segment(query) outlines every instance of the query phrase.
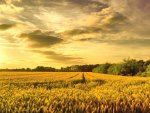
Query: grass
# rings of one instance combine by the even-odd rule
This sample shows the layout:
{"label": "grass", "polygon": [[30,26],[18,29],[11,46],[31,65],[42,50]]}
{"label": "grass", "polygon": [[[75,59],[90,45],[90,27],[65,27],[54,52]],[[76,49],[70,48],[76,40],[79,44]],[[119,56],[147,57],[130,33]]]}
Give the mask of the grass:
{"label": "grass", "polygon": [[9,113],[16,112],[34,113],[38,112],[43,113],[150,113],[150,78],[140,77],[129,77],[109,75],[99,74],[93,73],[89,73],[63,72],[58,73],[54,72],[53,73],[23,72],[1,72],[0,75],[0,109],[1,113]]}

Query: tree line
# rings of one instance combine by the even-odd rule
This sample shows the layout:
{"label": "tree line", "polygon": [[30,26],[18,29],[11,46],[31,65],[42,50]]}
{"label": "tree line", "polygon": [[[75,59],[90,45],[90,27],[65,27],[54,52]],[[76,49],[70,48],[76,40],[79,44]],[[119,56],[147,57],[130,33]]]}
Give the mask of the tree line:
{"label": "tree line", "polygon": [[23,72],[92,72],[92,70],[98,66],[100,65],[98,64],[94,65],[74,65],[72,66],[62,67],[59,69],[57,69],[53,67],[38,66],[37,67],[32,69],[30,68],[26,68],[12,69],[0,69],[0,71],[8,71]]}
{"label": "tree line", "polygon": [[125,59],[120,63],[109,63],[99,64],[83,65],[74,65],[72,66],[62,67],[59,69],[57,69],[53,67],[37,66],[37,67],[32,69],[30,68],[11,69],[0,69],[0,71],[7,71],[24,72],[93,72],[107,74],[117,75],[128,76],[128,75],[132,76],[139,75],[146,76],[150,76],[150,60],[145,61],[143,60],[129,59]]}
{"label": "tree line", "polygon": [[146,76],[150,76],[150,60],[144,61],[144,60],[128,59],[124,59],[123,62],[119,63],[115,63],[113,64],[109,63],[101,64],[97,67],[92,70],[93,72],[106,74],[119,75],[128,76],[128,75],[132,76],[139,75]]}

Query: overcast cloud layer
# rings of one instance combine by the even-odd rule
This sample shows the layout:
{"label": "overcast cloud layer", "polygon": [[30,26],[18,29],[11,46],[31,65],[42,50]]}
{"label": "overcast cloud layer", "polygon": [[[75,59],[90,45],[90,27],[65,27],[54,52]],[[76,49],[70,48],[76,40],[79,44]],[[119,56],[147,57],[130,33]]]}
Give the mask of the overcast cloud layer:
{"label": "overcast cloud layer", "polygon": [[[131,58],[146,59],[150,58],[149,50],[150,46],[150,0],[0,0],[0,52],[1,56],[0,59],[1,67],[19,67],[30,66],[29,62],[33,62],[31,66],[41,65],[45,65],[59,67],[68,65],[83,64],[95,63],[112,62],[117,62],[124,58],[131,57]],[[25,65],[21,64],[22,62],[26,62]]]}

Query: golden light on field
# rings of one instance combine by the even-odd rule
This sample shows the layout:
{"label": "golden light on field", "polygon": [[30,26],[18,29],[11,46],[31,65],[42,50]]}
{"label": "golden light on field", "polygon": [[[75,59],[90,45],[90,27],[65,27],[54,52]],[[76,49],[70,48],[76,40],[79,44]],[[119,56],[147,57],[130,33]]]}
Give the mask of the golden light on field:
{"label": "golden light on field", "polygon": [[150,98],[149,93],[150,95],[150,78],[142,77],[135,77],[119,76],[91,73],[85,72],[84,74],[79,72],[0,72],[0,82],[1,96],[0,101],[0,111],[3,113],[24,112],[39,113],[39,112],[43,113],[47,113],[51,112],[56,113],[62,112],[67,113],[107,113],[149,113],[150,104],[149,102]]}
{"label": "golden light on field", "polygon": [[[0,113],[26,112],[33,113],[115,113],[150,113],[150,51],[150,0],[0,0]],[[100,73],[107,73],[105,74],[98,74]]]}

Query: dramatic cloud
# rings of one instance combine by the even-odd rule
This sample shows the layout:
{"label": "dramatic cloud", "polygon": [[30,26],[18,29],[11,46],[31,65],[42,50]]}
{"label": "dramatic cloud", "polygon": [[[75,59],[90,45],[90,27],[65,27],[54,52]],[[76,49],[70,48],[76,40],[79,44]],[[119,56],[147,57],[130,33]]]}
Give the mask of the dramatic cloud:
{"label": "dramatic cloud", "polygon": [[[65,64],[65,62],[72,64],[82,61],[82,57],[86,63],[98,63],[106,61],[110,61],[114,60],[116,56],[121,56],[120,59],[122,59],[125,57],[132,56],[142,58],[146,58],[148,57],[150,41],[150,1],[148,0],[0,0],[0,51],[5,51],[1,48],[11,48],[15,47],[17,52],[20,52],[20,54],[26,54],[31,50],[34,57],[39,59],[35,61],[35,65],[44,60],[48,59],[48,60],[52,59],[53,63],[58,62],[57,66]],[[8,57],[12,55],[7,54],[2,56]],[[18,58],[17,53],[14,56]],[[138,48],[137,50],[132,48]],[[33,48],[36,51],[32,51]]]}
{"label": "dramatic cloud", "polygon": [[67,35],[71,36],[78,35],[86,34],[95,33],[116,33],[123,30],[124,27],[125,29],[125,25],[128,24],[127,19],[127,18],[122,15],[118,13],[112,13],[114,14],[104,16],[103,18],[99,17],[99,21],[96,22],[95,25],[91,26],[81,27],[81,28],[69,30],[62,33],[62,35]]}
{"label": "dramatic cloud", "polygon": [[29,33],[24,33],[19,36],[21,37],[19,38],[24,39],[28,42],[30,43],[28,44],[32,47],[38,48],[43,47],[48,47],[59,43],[63,41],[64,40],[54,35],[53,36],[51,32],[43,32],[39,30],[36,30],[36,31]]}
{"label": "dramatic cloud", "polygon": [[[85,23],[82,27],[74,28],[76,29],[67,30],[63,32],[60,33],[62,37],[66,37],[71,38],[71,36],[73,40],[83,40],[85,39],[87,41],[86,39],[92,38],[93,40],[95,37],[96,41],[98,37],[100,40],[104,38],[109,38],[110,40],[114,39],[118,39],[118,37],[113,36],[108,37],[107,35],[113,34],[111,35],[117,35],[122,32],[126,30],[128,25],[130,25],[127,18],[121,14],[117,12],[113,12],[111,8],[106,8],[96,14],[93,14],[91,16],[93,15],[93,18],[87,19],[86,21],[82,22],[82,24]],[[85,24],[87,23],[90,23],[89,25]],[[91,24],[91,19],[93,23]]]}
{"label": "dramatic cloud", "polygon": [[69,30],[62,33],[62,35],[66,35],[73,36],[78,35],[87,34],[99,32],[101,31],[101,28],[95,27],[83,27],[85,28],[75,29]]}
{"label": "dramatic cloud", "polygon": [[47,51],[33,50],[33,52],[39,53],[45,55],[48,59],[52,59],[57,62],[62,63],[68,63],[66,64],[70,63],[68,64],[72,63],[70,64],[77,63],[81,63],[83,58],[70,56],[71,55],[65,55],[56,53],[53,51]]}
{"label": "dramatic cloud", "polygon": [[91,38],[86,38],[82,39],[77,40],[79,41],[95,41],[95,39]]}
{"label": "dramatic cloud", "polygon": [[12,4],[7,4],[9,5],[5,4],[0,4],[0,13],[3,14],[8,15],[12,15],[12,16],[21,12],[22,10],[23,12],[23,8],[22,7],[18,7]]}
{"label": "dramatic cloud", "polygon": [[113,40],[104,40],[106,39],[102,40],[97,40],[99,39],[95,40],[97,39],[92,40],[94,39],[80,40],[83,41],[88,41],[86,40],[94,41],[98,43],[106,43],[110,45],[121,46],[128,47],[141,48],[150,47],[150,39],[136,39],[132,38],[134,39],[130,38],[129,39],[125,39]]}
{"label": "dramatic cloud", "polygon": [[150,39],[126,39],[122,40],[109,40],[109,44],[114,44],[122,46],[127,46],[130,47],[128,46],[132,47],[141,48],[150,47]]}
{"label": "dramatic cloud", "polygon": [[51,1],[43,0],[36,0],[38,1],[31,0],[33,1],[29,0],[3,0],[3,3],[9,4],[13,4],[18,6],[22,6],[23,3],[25,7],[28,6],[33,7],[31,6],[35,6],[39,7],[37,6],[48,7],[69,7],[71,8],[72,6],[81,8],[86,11],[98,11],[104,8],[108,7],[108,5],[103,3],[104,2],[100,2],[95,0],[49,0]]}
{"label": "dramatic cloud", "polygon": [[6,30],[11,28],[15,26],[15,24],[1,24],[0,26],[0,30]]}
{"label": "dramatic cloud", "polygon": [[111,5],[114,9],[116,11],[122,14],[127,17],[130,22],[130,26],[128,28],[129,31],[137,33],[142,35],[147,36],[149,37],[150,35],[150,12],[149,14],[150,6],[150,1],[148,0],[111,0]]}

